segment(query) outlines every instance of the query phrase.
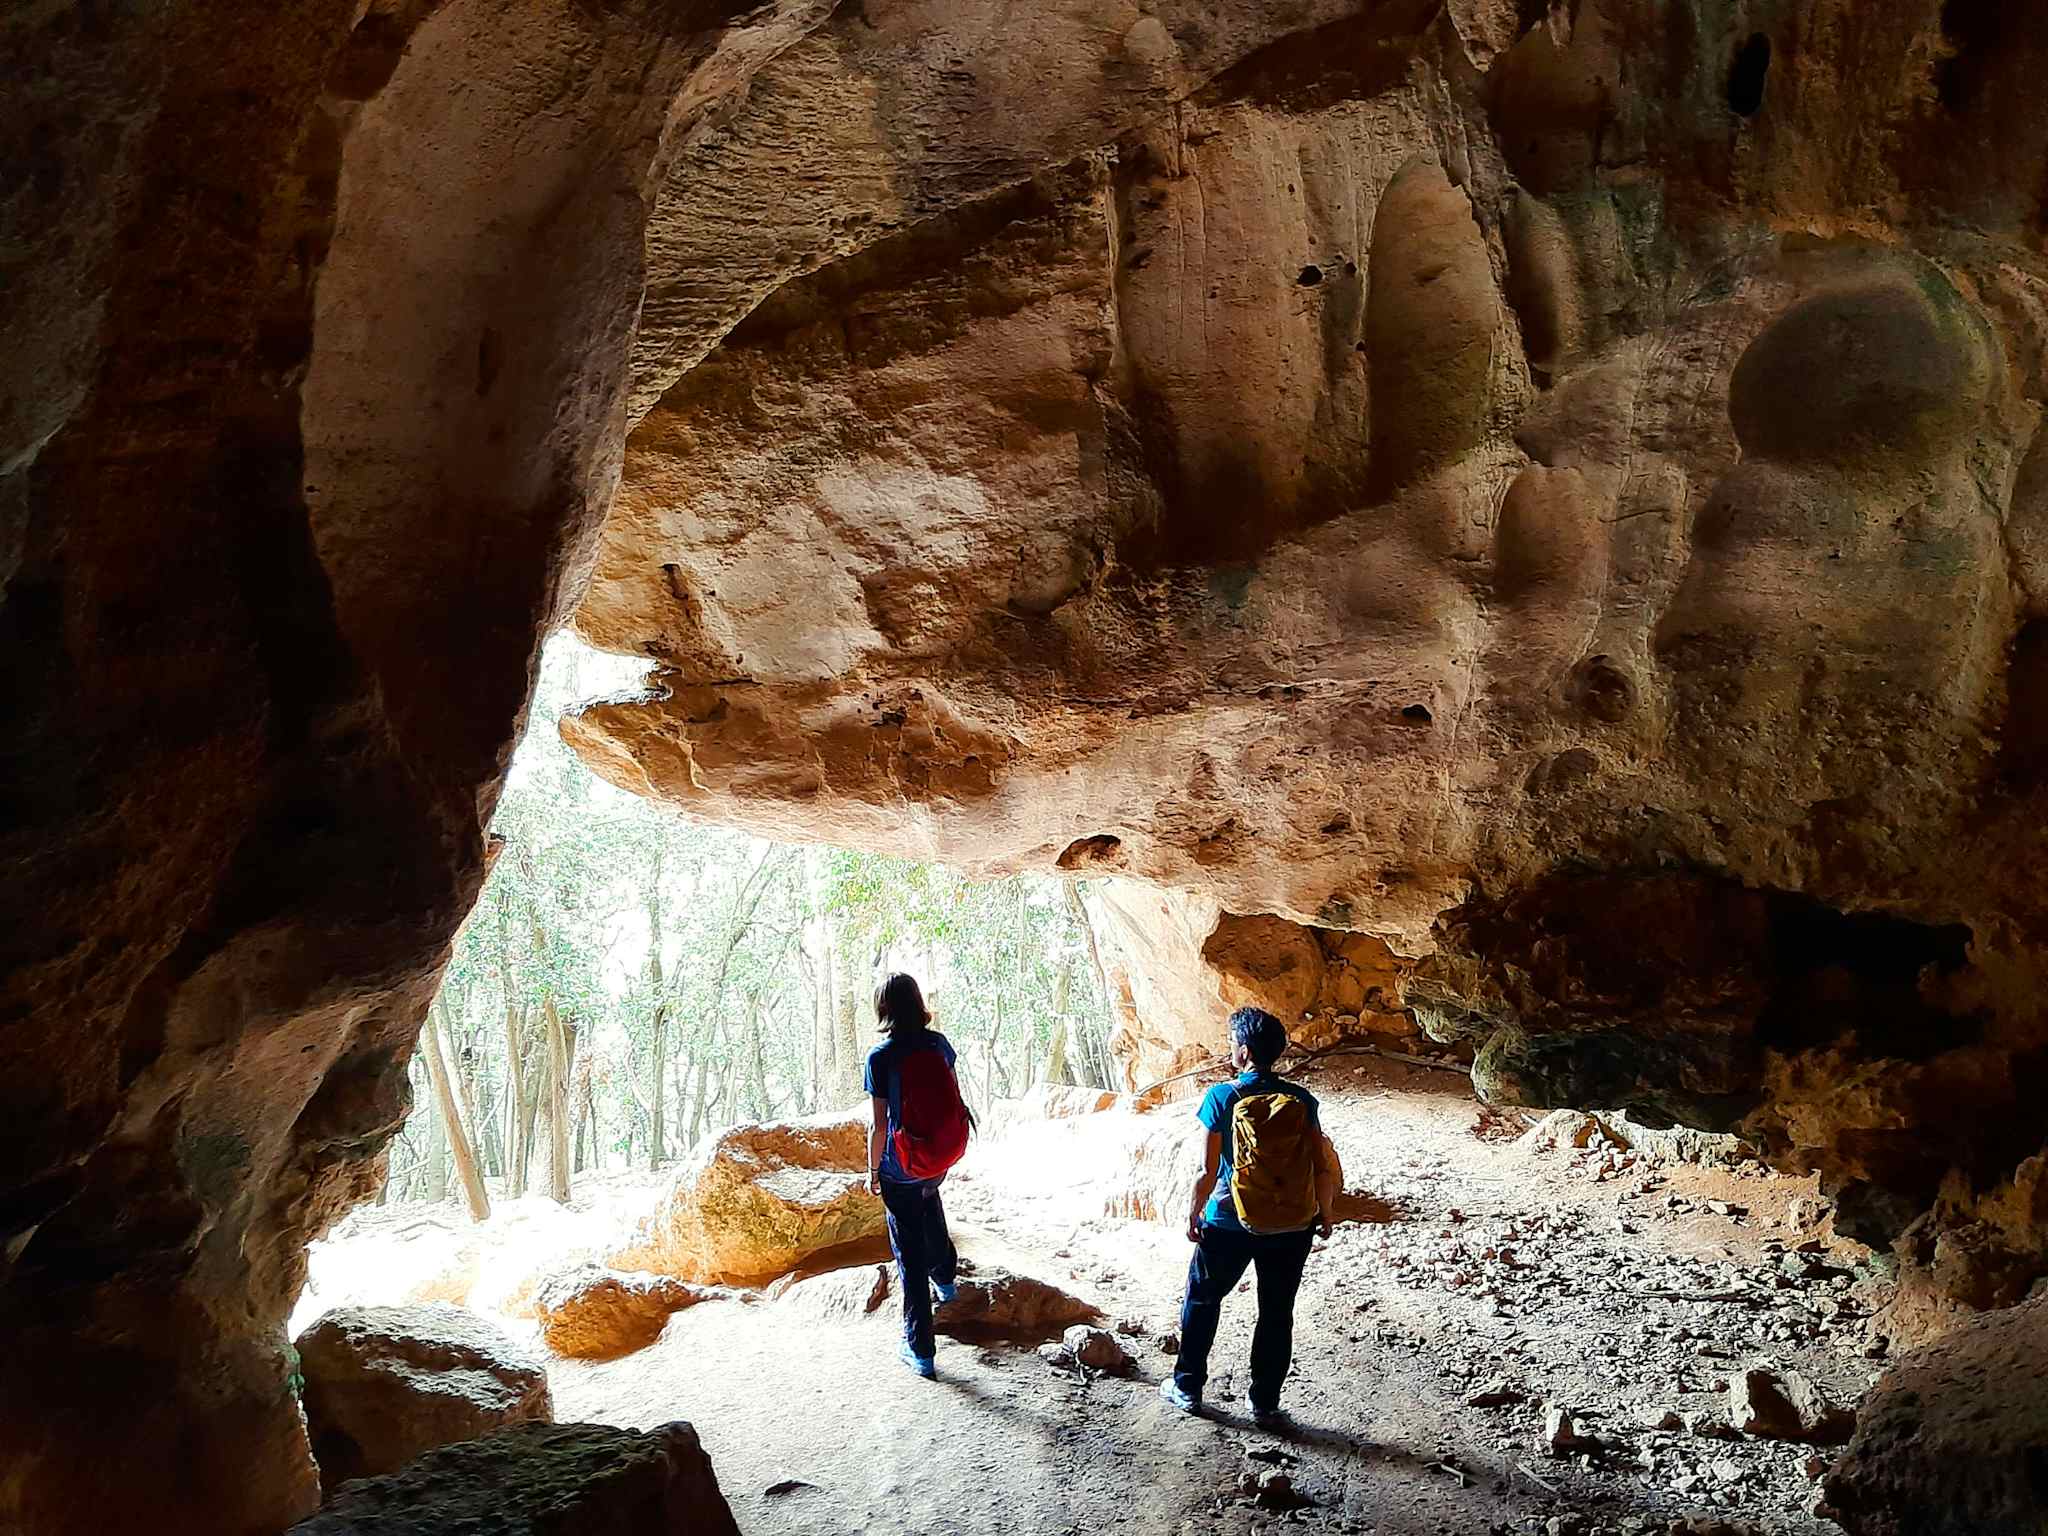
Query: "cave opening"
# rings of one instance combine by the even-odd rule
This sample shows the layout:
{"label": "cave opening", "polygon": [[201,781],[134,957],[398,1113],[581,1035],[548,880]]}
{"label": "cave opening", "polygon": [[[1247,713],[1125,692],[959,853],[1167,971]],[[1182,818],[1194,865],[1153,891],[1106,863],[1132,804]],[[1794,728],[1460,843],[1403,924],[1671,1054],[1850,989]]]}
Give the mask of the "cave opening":
{"label": "cave opening", "polygon": [[1755,116],[1762,109],[1773,49],[1767,34],[1758,32],[1751,35],[1736,52],[1728,75],[1727,98],[1730,109],[1743,119]]}

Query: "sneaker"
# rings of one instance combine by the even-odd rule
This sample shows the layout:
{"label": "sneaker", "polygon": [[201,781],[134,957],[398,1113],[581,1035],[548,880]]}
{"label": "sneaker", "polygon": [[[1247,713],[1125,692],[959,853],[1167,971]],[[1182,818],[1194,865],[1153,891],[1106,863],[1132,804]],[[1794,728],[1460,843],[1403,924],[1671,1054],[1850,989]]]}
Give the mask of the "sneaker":
{"label": "sneaker", "polygon": [[1262,1408],[1246,1396],[1245,1407],[1254,1426],[1264,1429],[1280,1429],[1288,1426],[1291,1421],[1285,1410],[1277,1406],[1269,1408]]}
{"label": "sneaker", "polygon": [[924,1379],[935,1379],[936,1375],[935,1360],[931,1357],[917,1355],[909,1344],[906,1342],[900,1345],[899,1354],[904,1363]]}
{"label": "sneaker", "polygon": [[957,1298],[958,1292],[957,1283],[932,1280],[931,1285],[936,1298],[941,1305],[951,1303]]}
{"label": "sneaker", "polygon": [[1159,1394],[1162,1400],[1169,1405],[1191,1415],[1199,1415],[1201,1411],[1201,1402],[1199,1398],[1186,1392],[1171,1375],[1160,1382]]}

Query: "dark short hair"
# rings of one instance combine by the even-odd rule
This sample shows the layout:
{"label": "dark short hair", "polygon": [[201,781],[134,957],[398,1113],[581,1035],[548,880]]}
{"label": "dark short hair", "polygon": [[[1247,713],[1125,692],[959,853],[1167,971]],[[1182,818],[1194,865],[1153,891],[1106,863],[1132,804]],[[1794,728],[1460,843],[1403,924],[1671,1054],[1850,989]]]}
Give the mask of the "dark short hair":
{"label": "dark short hair", "polygon": [[1287,1031],[1279,1019],[1267,1011],[1254,1007],[1242,1007],[1230,1016],[1229,1025],[1233,1042],[1244,1047],[1255,1065],[1262,1068],[1271,1066],[1285,1050],[1288,1043]]}

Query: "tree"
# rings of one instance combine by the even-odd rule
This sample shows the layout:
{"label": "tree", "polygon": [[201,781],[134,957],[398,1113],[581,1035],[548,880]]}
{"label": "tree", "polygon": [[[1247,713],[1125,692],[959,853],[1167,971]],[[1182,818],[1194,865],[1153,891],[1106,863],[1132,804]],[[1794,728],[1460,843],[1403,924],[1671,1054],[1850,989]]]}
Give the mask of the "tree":
{"label": "tree", "polygon": [[473,1147],[452,1088],[442,1040],[441,1007],[437,1004],[430,1008],[423,1034],[423,1051],[448,1143],[473,1221],[483,1221],[489,1218],[490,1205]]}
{"label": "tree", "polygon": [[781,847],[731,829],[701,825],[599,782],[562,746],[555,724],[567,704],[630,680],[630,664],[556,640],[546,648],[534,707],[493,821],[494,856],[473,918],[463,929],[422,1039],[414,1111],[391,1154],[389,1198],[446,1197],[449,1158],[473,1210],[467,1160],[482,1198],[524,1196],[547,1161],[547,1194],[567,1201],[577,1167],[659,1166],[681,1148],[740,1119],[845,1107],[861,1099],[861,1069],[873,1039],[868,1000],[882,971],[912,969],[962,1058],[961,1077],[979,1103],[1042,1081],[1109,1084],[1109,1007],[1084,908],[1071,885],[1047,877],[975,882],[938,866],[822,847]]}

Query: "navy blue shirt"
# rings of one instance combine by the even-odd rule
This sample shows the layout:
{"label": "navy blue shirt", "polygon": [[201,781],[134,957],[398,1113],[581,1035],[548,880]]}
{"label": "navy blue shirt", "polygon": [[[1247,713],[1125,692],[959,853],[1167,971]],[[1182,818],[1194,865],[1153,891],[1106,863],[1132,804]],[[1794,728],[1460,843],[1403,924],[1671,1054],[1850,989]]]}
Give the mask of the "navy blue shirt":
{"label": "navy blue shirt", "polygon": [[933,1181],[912,1179],[904,1171],[897,1156],[895,1134],[901,1123],[901,1079],[897,1064],[903,1055],[911,1051],[934,1049],[941,1051],[949,1068],[957,1061],[954,1049],[942,1034],[927,1028],[900,1042],[892,1038],[884,1041],[871,1049],[866,1062],[864,1084],[869,1096],[888,1100],[887,1132],[880,1176],[886,1181],[902,1184],[925,1184]]}
{"label": "navy blue shirt", "polygon": [[1238,1098],[1248,1093],[1286,1092],[1303,1100],[1308,1108],[1312,1127],[1320,1131],[1319,1110],[1316,1098],[1304,1087],[1269,1072],[1255,1069],[1244,1073],[1231,1082],[1210,1087],[1201,1102],[1196,1116],[1209,1131],[1221,1132],[1222,1142],[1218,1179],[1203,1218],[1204,1224],[1227,1230],[1244,1231],[1231,1196],[1233,1145],[1232,1110]]}

